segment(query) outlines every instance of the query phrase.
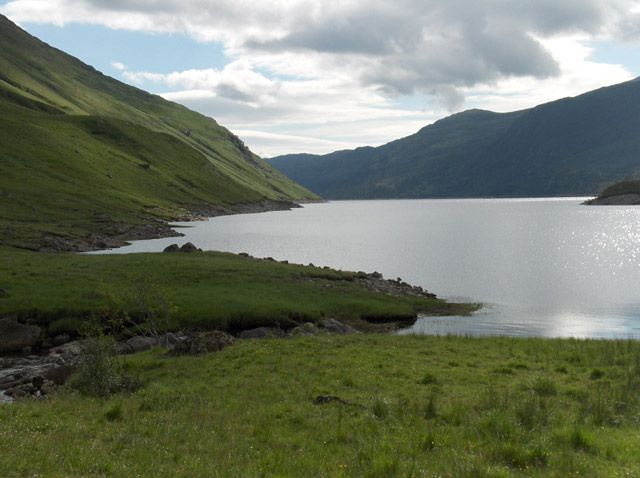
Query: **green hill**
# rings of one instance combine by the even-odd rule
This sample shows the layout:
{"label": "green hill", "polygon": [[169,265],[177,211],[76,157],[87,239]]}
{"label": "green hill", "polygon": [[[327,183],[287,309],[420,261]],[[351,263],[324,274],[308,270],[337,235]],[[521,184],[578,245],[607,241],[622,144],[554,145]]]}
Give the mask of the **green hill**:
{"label": "green hill", "polygon": [[518,112],[501,114],[478,110],[471,110],[448,117],[424,128],[415,134],[375,148],[362,148],[323,155],[290,155],[271,158],[270,163],[294,180],[326,198],[407,198],[430,197],[508,197],[593,195],[609,184],[624,178],[640,176],[640,80],[634,80],[581,95],[556,101]]}
{"label": "green hill", "polygon": [[0,244],[43,249],[85,249],[116,242],[124,238],[147,237],[167,233],[166,220],[184,218],[198,212],[210,214],[238,210],[249,204],[316,199],[315,195],[291,181],[254,154],[234,135],[211,119],[157,96],[129,86],[102,74],[91,67],[29,35],[4,17],[0,16],[0,199]]}

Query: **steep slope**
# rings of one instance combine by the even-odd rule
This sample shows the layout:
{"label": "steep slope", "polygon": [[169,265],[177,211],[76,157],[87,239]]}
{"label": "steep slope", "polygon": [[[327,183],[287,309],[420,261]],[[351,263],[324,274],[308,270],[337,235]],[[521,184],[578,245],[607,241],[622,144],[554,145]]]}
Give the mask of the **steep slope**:
{"label": "steep slope", "polygon": [[76,59],[41,42],[0,15],[0,198],[0,243],[38,248],[88,248],[119,238],[163,234],[168,232],[163,220],[185,217],[194,212],[219,212],[237,209],[248,203],[313,199],[318,197],[294,183],[251,152],[238,138],[213,120],[181,106],[109,78]]}
{"label": "steep slope", "polygon": [[350,151],[341,151],[322,156],[304,155],[282,156],[270,159],[270,163],[296,181],[327,198],[460,197],[592,195],[611,182],[640,174],[640,80],[629,82],[601,89],[573,98],[562,99],[527,110],[504,114],[473,110],[453,115],[426,127],[415,134],[376,148],[360,148]]}

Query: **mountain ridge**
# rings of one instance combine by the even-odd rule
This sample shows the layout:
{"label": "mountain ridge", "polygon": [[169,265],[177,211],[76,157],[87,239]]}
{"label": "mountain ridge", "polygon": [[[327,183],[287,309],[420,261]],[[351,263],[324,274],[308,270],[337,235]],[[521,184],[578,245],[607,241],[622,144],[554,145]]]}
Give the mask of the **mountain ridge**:
{"label": "mountain ridge", "polygon": [[575,97],[563,98],[527,109],[506,113],[498,113],[477,109],[468,110],[443,118],[411,135],[374,148],[347,150],[321,155],[287,155],[270,158],[269,162],[293,179],[328,199],[375,198],[477,197],[572,196],[595,194],[607,185],[628,176],[640,175],[640,142],[636,133],[640,128],[640,82],[636,79],[621,84],[600,88]]}

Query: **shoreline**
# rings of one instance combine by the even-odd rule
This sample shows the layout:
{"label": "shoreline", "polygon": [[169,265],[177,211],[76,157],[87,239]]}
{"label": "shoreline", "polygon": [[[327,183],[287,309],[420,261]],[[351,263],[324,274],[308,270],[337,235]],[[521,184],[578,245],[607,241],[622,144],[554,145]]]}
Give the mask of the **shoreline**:
{"label": "shoreline", "polygon": [[195,207],[183,216],[170,219],[163,219],[153,216],[149,216],[144,224],[109,224],[111,232],[92,232],[86,237],[82,238],[50,234],[43,237],[41,244],[37,249],[29,249],[38,252],[74,252],[78,253],[99,251],[118,248],[130,245],[130,241],[158,239],[172,237],[183,237],[183,234],[175,230],[171,223],[176,222],[188,222],[206,220],[210,218],[230,215],[247,214],[275,211],[284,211],[299,208],[304,204],[322,201],[301,201],[297,202],[281,200],[265,200],[255,203],[240,203],[228,206],[210,205]]}

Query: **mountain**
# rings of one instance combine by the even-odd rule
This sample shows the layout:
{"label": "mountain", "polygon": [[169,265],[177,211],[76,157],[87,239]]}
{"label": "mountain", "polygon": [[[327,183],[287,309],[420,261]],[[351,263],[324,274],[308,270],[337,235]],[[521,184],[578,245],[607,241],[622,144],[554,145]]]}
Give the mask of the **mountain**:
{"label": "mountain", "polygon": [[298,154],[281,156],[270,159],[271,164],[294,180],[326,198],[506,197],[593,195],[607,185],[624,178],[640,176],[640,80],[636,80],[600,89],[572,98],[567,98],[512,113],[496,113],[480,110],[470,110],[450,116],[423,128],[415,134],[375,148],[367,147],[321,155]]}
{"label": "mountain", "polygon": [[240,139],[211,119],[177,104],[122,83],[33,37],[0,14],[0,244],[43,249],[86,249],[126,238],[152,236],[169,232],[165,221],[188,217],[196,213],[212,214],[259,207],[283,207],[291,201],[317,199],[316,195],[294,183],[249,150]]}

